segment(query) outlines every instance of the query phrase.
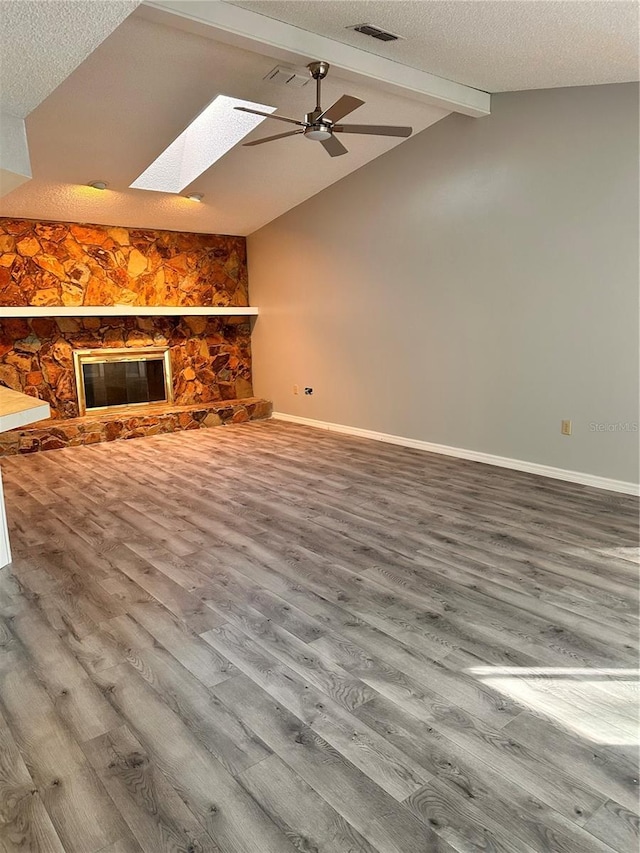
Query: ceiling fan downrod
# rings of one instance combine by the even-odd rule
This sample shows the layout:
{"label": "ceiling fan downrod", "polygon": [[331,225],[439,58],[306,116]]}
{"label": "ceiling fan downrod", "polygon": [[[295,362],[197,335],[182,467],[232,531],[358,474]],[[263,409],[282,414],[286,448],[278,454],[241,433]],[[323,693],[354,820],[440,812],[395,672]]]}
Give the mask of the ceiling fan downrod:
{"label": "ceiling fan downrod", "polygon": [[308,127],[304,131],[305,138],[317,141],[324,141],[329,139],[332,135],[331,122],[323,122],[321,118],[323,111],[321,104],[321,82],[326,76],[329,70],[329,64],[324,61],[314,61],[307,66],[312,77],[316,82],[316,105],[314,110],[305,116]]}
{"label": "ceiling fan downrod", "polygon": [[316,82],[316,103],[315,110],[321,113],[321,81],[326,77],[330,67],[329,63],[322,61],[315,61],[308,64],[307,67],[311,76]]}

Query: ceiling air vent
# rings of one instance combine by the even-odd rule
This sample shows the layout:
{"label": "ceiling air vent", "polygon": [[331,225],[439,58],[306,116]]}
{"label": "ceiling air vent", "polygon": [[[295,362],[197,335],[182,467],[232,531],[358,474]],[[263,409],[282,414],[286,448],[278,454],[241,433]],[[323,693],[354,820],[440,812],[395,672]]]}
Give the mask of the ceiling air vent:
{"label": "ceiling air vent", "polygon": [[308,84],[311,79],[308,73],[301,74],[290,68],[282,66],[277,66],[268,73],[264,79],[282,85],[286,85],[291,87],[300,88]]}
{"label": "ceiling air vent", "polygon": [[384,42],[388,42],[401,39],[401,37],[370,24],[361,24],[348,27],[347,28]]}

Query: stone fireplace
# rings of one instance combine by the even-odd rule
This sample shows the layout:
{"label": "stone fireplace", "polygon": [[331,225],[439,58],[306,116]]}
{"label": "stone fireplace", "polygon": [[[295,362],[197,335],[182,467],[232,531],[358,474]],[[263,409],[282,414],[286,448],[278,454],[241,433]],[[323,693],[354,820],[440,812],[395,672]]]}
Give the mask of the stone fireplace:
{"label": "stone fireplace", "polygon": [[270,404],[253,397],[251,370],[251,319],[241,313],[249,309],[245,245],[244,238],[0,219],[0,384],[49,402],[53,418],[29,429],[6,432],[0,440],[0,454],[22,452],[205,426],[269,416]]}

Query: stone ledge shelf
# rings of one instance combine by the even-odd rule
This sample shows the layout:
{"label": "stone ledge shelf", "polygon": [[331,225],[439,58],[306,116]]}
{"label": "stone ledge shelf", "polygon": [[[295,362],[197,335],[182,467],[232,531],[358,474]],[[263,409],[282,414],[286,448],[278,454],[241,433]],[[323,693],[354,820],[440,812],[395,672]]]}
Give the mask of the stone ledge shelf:
{"label": "stone ledge shelf", "polygon": [[64,317],[112,317],[175,316],[258,316],[258,308],[247,306],[134,306],[130,305],[100,306],[81,306],[0,306],[0,318],[32,318],[43,317],[47,318]]}
{"label": "stone ledge shelf", "polygon": [[[36,398],[5,387],[0,387],[0,433],[5,433],[10,430],[23,427],[49,417],[50,413],[49,404]],[[2,480],[0,475],[0,568],[3,568],[11,562],[11,556],[5,507]]]}

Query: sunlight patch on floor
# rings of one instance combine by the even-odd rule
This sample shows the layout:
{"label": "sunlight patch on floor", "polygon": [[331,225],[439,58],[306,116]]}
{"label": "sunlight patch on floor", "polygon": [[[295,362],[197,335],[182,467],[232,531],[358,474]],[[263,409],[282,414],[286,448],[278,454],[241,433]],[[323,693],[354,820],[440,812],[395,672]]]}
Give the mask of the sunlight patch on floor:
{"label": "sunlight patch on floor", "polygon": [[633,546],[629,547],[623,546],[610,548],[598,549],[597,553],[604,556],[608,556],[626,560],[633,563],[640,564],[640,547]]}
{"label": "sunlight patch on floor", "polygon": [[469,668],[469,673],[493,689],[523,705],[535,713],[544,715],[584,738],[600,744],[621,745],[640,744],[640,724],[638,710],[638,683],[639,673],[638,669],[531,667],[480,666]]}

